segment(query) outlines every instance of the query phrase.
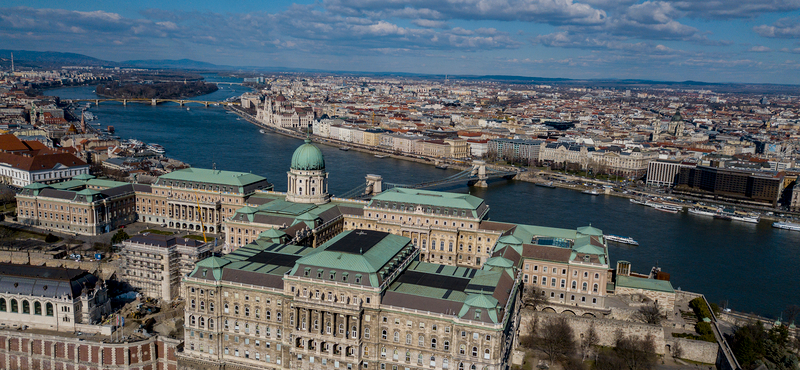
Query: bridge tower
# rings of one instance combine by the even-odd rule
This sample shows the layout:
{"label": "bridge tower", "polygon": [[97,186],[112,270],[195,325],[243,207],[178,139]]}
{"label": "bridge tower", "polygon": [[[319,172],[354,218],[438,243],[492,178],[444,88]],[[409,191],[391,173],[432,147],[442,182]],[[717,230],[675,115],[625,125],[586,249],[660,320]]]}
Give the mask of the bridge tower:
{"label": "bridge tower", "polygon": [[98,99],[95,100],[96,105],[98,105],[99,107],[100,101],[99,99]]}
{"label": "bridge tower", "polygon": [[123,101],[123,106],[127,106],[127,99],[123,99],[122,103]]}
{"label": "bridge tower", "polygon": [[473,163],[473,174],[477,174],[478,179],[473,186],[480,187],[488,187],[487,181],[488,177],[486,173],[486,165],[485,161],[475,160]]}
{"label": "bridge tower", "polygon": [[156,106],[157,104],[157,99],[153,98],[151,100],[151,104],[152,106]]}
{"label": "bridge tower", "polygon": [[373,196],[381,193],[382,189],[382,176],[373,174],[368,174],[366,177],[366,184],[365,195],[369,195]]}
{"label": "bridge tower", "polygon": [[180,100],[179,103],[181,107],[184,106],[184,100]]}

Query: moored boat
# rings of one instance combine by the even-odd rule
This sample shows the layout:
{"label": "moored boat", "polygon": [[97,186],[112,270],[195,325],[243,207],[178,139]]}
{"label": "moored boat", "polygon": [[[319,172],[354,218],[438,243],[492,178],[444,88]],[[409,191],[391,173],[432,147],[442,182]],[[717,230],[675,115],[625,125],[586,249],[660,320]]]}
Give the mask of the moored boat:
{"label": "moored boat", "polygon": [[384,155],[375,154],[374,157],[380,159],[386,158],[388,156]]}
{"label": "moored boat", "polygon": [[659,211],[671,213],[677,213],[682,210],[681,209],[681,208],[671,205],[657,203],[659,204],[652,205],[652,207]]}
{"label": "moored boat", "polygon": [[619,243],[637,246],[640,244],[632,238],[630,237],[624,237],[616,235],[606,235],[605,238],[606,240]]}
{"label": "moored boat", "polygon": [[555,188],[552,181],[550,181],[545,183],[541,183],[539,182],[535,183],[535,187],[536,186],[548,188]]}
{"label": "moored boat", "polygon": [[800,223],[784,222],[773,222],[772,227],[776,228],[789,230],[796,231],[800,231]]}
{"label": "moored boat", "polygon": [[598,190],[593,188],[594,189],[588,189],[582,192],[583,194],[587,194],[591,195],[596,196],[600,194],[600,190],[599,192]]}
{"label": "moored boat", "polygon": [[350,149],[351,148],[347,146],[343,146],[338,149],[344,151],[349,151]]}
{"label": "moored boat", "polygon": [[635,199],[636,198],[631,198],[630,201],[632,203],[642,205],[647,205],[647,201],[643,200]]}

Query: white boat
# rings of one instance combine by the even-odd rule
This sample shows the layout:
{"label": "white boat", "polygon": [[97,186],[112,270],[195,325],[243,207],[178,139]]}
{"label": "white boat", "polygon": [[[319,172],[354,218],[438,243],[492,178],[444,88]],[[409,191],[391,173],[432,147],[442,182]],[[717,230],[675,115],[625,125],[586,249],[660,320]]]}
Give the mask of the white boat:
{"label": "white boat", "polygon": [[267,132],[263,129],[261,129],[258,131],[262,134],[264,134]]}
{"label": "white boat", "polygon": [[388,155],[383,155],[375,154],[374,157],[380,159],[386,158],[387,156]]}
{"label": "white boat", "polygon": [[752,223],[757,223],[760,221],[760,217],[757,215],[732,215],[730,216],[732,220],[745,222]]}
{"label": "white boat", "polygon": [[640,244],[632,238],[630,237],[625,237],[614,235],[606,235],[605,238],[606,240],[624,244],[627,244],[637,246]]}
{"label": "white boat", "polygon": [[789,230],[796,231],[800,231],[800,224],[796,223],[788,222],[773,222],[772,227],[776,228]]}
{"label": "white boat", "polygon": [[674,206],[665,204],[657,203],[651,206],[657,210],[670,213],[677,213],[682,210],[681,209],[681,208]]}
{"label": "white boat", "polygon": [[152,143],[148,144],[148,149],[152,150],[154,152],[161,154],[165,153],[165,149],[160,145],[155,143]]}
{"label": "white boat", "polygon": [[602,193],[596,189],[588,189],[586,190],[581,193],[586,194],[587,194],[591,195],[596,196]]}
{"label": "white boat", "polygon": [[188,111],[191,109],[188,107],[185,109]]}
{"label": "white boat", "polygon": [[719,213],[719,210],[714,210],[706,208],[696,207],[692,207],[694,208],[689,208],[688,212],[691,214],[713,217]]}
{"label": "white boat", "polygon": [[647,203],[648,202],[644,200],[640,200],[633,198],[631,198],[630,201],[632,203],[642,205],[646,205]]}

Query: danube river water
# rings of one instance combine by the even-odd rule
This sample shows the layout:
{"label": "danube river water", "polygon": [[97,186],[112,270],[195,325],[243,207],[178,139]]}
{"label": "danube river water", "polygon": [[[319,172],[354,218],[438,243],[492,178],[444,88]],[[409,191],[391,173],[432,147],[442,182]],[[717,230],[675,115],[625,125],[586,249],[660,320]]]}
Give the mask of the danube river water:
{"label": "danube river water", "polygon": [[[670,274],[675,288],[703,293],[711,302],[726,303],[734,310],[776,317],[790,304],[800,304],[800,281],[794,274],[800,266],[800,232],[773,229],[767,221],[757,225],[711,219],[686,213],[670,214],[630,203],[627,199],[608,196],[592,196],[569,190],[542,188],[526,182],[500,180],[483,189],[457,186],[440,190],[474,194],[485,199],[491,208],[489,219],[494,220],[566,228],[574,228],[591,224],[609,234],[630,236],[641,243],[637,248],[613,244],[609,246],[610,257],[615,266],[617,259],[632,262],[634,271],[645,273],[657,265]],[[293,151],[303,141],[271,133],[261,134],[258,128],[219,107],[132,104],[104,103],[91,109],[100,124],[115,126],[117,135],[163,145],[169,156],[195,166],[249,172],[267,177],[278,190],[286,190],[286,174]],[[325,157],[331,193],[339,195],[364,183],[365,174],[381,174],[387,182],[411,184],[455,174],[454,170],[440,170],[428,165],[388,158],[382,159],[356,151],[340,151],[335,147],[320,145]],[[51,90],[47,94],[66,98],[95,98],[92,87],[71,87]],[[240,86],[223,86],[222,90],[196,99],[201,100],[222,100],[248,90]]]}

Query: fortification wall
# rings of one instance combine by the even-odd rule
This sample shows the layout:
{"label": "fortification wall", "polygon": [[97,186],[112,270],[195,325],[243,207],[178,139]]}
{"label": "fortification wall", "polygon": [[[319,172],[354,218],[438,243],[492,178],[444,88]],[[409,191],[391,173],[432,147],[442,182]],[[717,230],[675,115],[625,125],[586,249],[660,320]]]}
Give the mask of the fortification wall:
{"label": "fortification wall", "polygon": [[156,336],[140,341],[125,343],[104,343],[53,335],[37,334],[29,332],[0,331],[0,367],[9,370],[113,370],[177,370],[177,360],[176,355],[183,341]]}

